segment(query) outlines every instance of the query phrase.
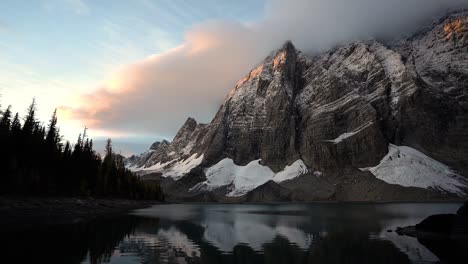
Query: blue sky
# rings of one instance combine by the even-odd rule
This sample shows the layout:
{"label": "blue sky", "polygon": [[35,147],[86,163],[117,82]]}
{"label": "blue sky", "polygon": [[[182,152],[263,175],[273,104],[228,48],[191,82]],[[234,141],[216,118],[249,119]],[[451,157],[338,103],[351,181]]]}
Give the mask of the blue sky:
{"label": "blue sky", "polygon": [[[127,63],[147,55],[161,52],[182,42],[185,31],[195,24],[211,19],[218,19],[238,21],[251,21],[261,17],[264,1],[226,1],[221,4],[217,1],[212,0],[190,1],[152,1],[148,0],[120,1],[53,0],[32,1],[16,0],[2,0],[0,4],[0,20],[3,27],[1,42],[3,53],[18,64],[34,65],[49,76],[58,75],[62,78],[76,78],[77,68],[85,75],[89,77],[90,61],[96,64],[103,63]],[[94,72],[90,75],[99,78]]]}
{"label": "blue sky", "polygon": [[[22,89],[25,82],[32,84],[64,83],[76,85],[85,90],[92,89],[91,83],[101,81],[104,75],[111,73],[115,68],[140,59],[151,54],[159,53],[176,46],[182,42],[186,31],[195,24],[211,19],[217,19],[241,21],[251,21],[261,17],[264,1],[229,1],[222,4],[213,0],[189,1],[152,1],[148,0],[120,1],[54,0],[37,0],[33,1],[15,0],[2,0],[0,4],[0,41],[2,64],[2,86],[18,89]],[[7,69],[11,69],[11,78],[4,78]],[[13,78],[20,74],[22,78]]]}
{"label": "blue sky", "polygon": [[435,15],[439,15],[451,8],[468,7],[467,0],[243,0],[237,1],[203,0],[1,0],[0,8],[0,106],[13,105],[13,110],[23,114],[33,97],[37,98],[40,119],[46,123],[55,108],[59,108],[59,125],[65,138],[73,141],[86,125],[90,134],[100,145],[107,136],[113,138],[116,143],[115,149],[121,149],[124,155],[143,151],[154,141],[164,139],[170,140],[189,115],[201,122],[209,122],[235,83],[274,49],[290,39],[302,51],[315,53],[349,41],[386,37],[395,37],[413,32]]}
{"label": "blue sky", "polygon": [[[182,44],[187,31],[196,24],[211,20],[246,22],[254,21],[262,17],[265,2],[261,0],[226,1],[204,0],[199,1],[167,0],[154,1],[146,0],[124,1],[52,0],[2,0],[0,4],[0,77],[0,105],[12,104],[15,111],[23,112],[33,97],[37,98],[41,120],[47,120],[54,108],[80,94],[92,92],[105,79],[116,72],[119,68],[153,54],[158,54]],[[65,125],[62,130],[67,138],[76,138],[78,127],[86,124]]]}

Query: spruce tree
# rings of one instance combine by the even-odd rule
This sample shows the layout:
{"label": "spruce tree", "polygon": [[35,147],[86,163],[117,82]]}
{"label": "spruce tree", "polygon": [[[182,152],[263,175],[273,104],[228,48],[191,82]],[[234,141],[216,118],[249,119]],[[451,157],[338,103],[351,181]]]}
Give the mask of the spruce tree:
{"label": "spruce tree", "polygon": [[103,161],[93,148],[93,140],[87,137],[87,127],[78,137],[77,143],[73,146],[67,141],[62,148],[61,138],[57,124],[57,111],[53,113],[46,127],[36,119],[36,103],[34,99],[28,109],[22,126],[18,112],[11,121],[11,107],[3,111],[0,120],[0,173],[2,184],[0,188],[0,194],[55,196],[88,196],[113,197],[144,199],[162,199],[163,195],[157,183],[149,183],[140,181],[132,172],[125,168],[123,157],[114,153],[111,138],[106,141],[105,156]]}
{"label": "spruce tree", "polygon": [[6,138],[9,133],[11,128],[11,106],[8,106],[8,107],[3,113],[2,119],[0,121],[0,137]]}
{"label": "spruce tree", "polygon": [[12,134],[18,136],[21,132],[21,123],[19,118],[19,114],[17,113],[16,113],[12,122],[11,126],[11,130]]}
{"label": "spruce tree", "polygon": [[33,131],[36,125],[36,110],[37,112],[36,106],[36,102],[34,98],[33,100],[29,107],[28,106],[27,115],[24,120],[24,124],[22,130],[22,131],[25,136],[29,136],[33,134]]}
{"label": "spruce tree", "polygon": [[9,106],[3,113],[3,115],[0,121],[0,180],[2,183],[0,187],[0,193],[6,193],[7,189],[10,184],[10,168],[9,170],[11,160],[12,152],[11,148],[12,148],[11,136],[10,132],[11,126],[11,107]]}
{"label": "spruce tree", "polygon": [[54,146],[55,146],[59,143],[57,141],[58,137],[57,118],[57,113],[56,109],[55,109],[49,123],[47,131],[46,141],[49,147]]}

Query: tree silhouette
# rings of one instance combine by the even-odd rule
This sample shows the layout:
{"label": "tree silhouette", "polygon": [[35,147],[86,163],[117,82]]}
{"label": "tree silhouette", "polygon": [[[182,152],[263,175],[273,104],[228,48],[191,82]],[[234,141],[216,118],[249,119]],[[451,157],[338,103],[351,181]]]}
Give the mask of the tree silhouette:
{"label": "tree silhouette", "polygon": [[37,110],[35,98],[28,108],[22,126],[18,112],[11,121],[11,106],[1,112],[0,125],[0,179],[2,183],[0,189],[0,194],[52,196],[78,196],[111,197],[139,199],[157,199],[162,200],[163,196],[159,184],[142,181],[124,166],[123,157],[112,152],[112,140],[107,140],[105,157],[103,161],[93,148],[93,141],[87,136],[87,128],[79,135],[76,144],[72,146],[69,141],[63,142],[59,132],[58,124],[57,111],[55,110],[46,128],[38,121],[36,115]]}

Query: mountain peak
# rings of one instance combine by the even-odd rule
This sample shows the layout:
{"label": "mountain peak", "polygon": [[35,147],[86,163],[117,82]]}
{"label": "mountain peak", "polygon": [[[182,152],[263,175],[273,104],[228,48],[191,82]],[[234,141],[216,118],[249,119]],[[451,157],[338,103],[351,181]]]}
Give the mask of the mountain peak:
{"label": "mountain peak", "polygon": [[[236,84],[211,122],[207,124],[199,124],[192,118],[188,118],[169,146],[130,160],[127,166],[139,169],[143,163],[142,173],[159,172],[171,178],[166,181],[165,190],[176,199],[194,199],[206,191],[219,201],[232,201],[232,195],[248,194],[242,198],[248,201],[297,199],[301,201],[322,200],[409,200],[439,198],[447,194],[466,197],[468,169],[466,152],[468,129],[468,97],[466,93],[467,64],[465,60],[468,22],[466,13],[459,12],[443,20],[438,24],[414,37],[402,39],[398,45],[385,45],[377,40],[356,41],[310,57],[297,50],[291,42],[287,41],[276,49]],[[280,175],[276,182],[268,182],[273,175]]]}
{"label": "mountain peak", "polygon": [[173,142],[178,142],[178,141],[187,139],[190,135],[194,132],[198,125],[197,121],[194,118],[190,117],[185,121],[185,122],[178,132],[174,138]]}
{"label": "mountain peak", "polygon": [[183,126],[184,127],[186,127],[190,129],[190,130],[194,130],[198,123],[197,122],[194,118],[190,117],[188,117]]}
{"label": "mountain peak", "polygon": [[294,46],[291,41],[286,41],[283,45],[281,49],[277,51],[273,59],[273,70],[276,72],[282,72],[286,76],[293,79],[293,76],[296,69],[296,64],[298,56],[298,52]]}
{"label": "mountain peak", "polygon": [[272,56],[267,57],[266,60],[267,61],[271,58],[273,58],[274,66],[280,62],[278,61],[283,61],[290,60],[291,58],[295,60],[297,56],[298,51],[292,43],[292,42],[288,40],[279,49],[274,52]]}
{"label": "mountain peak", "polygon": [[163,141],[157,141],[152,144],[150,148],[150,150],[157,150],[160,146],[164,145],[168,145],[170,143],[166,140],[161,140]]}
{"label": "mountain peak", "polygon": [[296,50],[295,46],[293,44],[290,40],[286,40],[280,49],[280,51],[291,51],[295,52]]}

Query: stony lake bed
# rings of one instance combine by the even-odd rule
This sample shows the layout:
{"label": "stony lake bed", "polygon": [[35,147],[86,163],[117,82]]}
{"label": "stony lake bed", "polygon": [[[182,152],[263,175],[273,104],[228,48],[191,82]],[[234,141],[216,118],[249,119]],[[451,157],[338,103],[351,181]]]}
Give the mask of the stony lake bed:
{"label": "stony lake bed", "polygon": [[452,241],[450,245],[423,241],[407,236],[398,235],[395,230],[399,227],[417,224],[430,215],[455,213],[462,204],[458,203],[313,203],[309,204],[161,204],[124,213],[105,214],[80,221],[43,226],[39,225],[2,229],[2,257],[12,263],[235,263],[456,263],[468,253],[468,240]]}

